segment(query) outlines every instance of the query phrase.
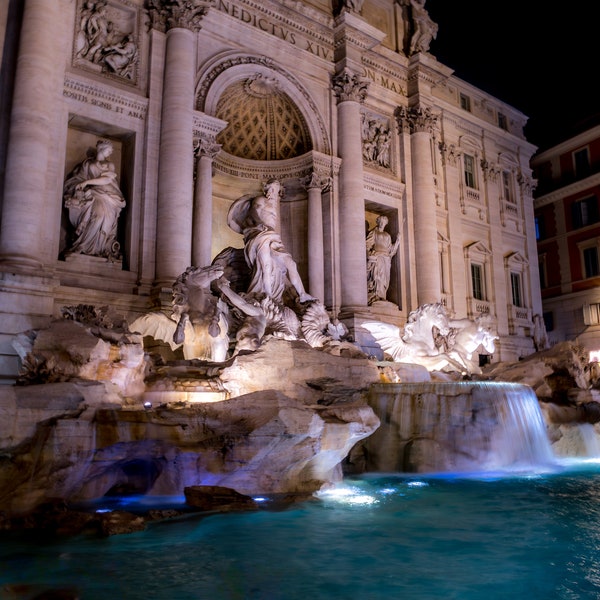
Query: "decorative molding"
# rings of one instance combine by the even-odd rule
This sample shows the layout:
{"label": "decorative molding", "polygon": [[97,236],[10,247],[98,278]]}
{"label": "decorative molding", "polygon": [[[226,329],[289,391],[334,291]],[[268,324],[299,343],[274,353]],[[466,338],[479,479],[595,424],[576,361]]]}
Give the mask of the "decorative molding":
{"label": "decorative molding", "polygon": [[66,77],[63,90],[63,96],[78,103],[90,106],[94,106],[129,117],[140,120],[145,120],[147,112],[148,100],[125,95],[123,92],[119,93],[105,88],[97,84],[87,83],[71,77]]}
{"label": "decorative molding", "polygon": [[365,190],[382,196],[387,196],[396,200],[402,198],[405,190],[405,184],[395,179],[391,179],[380,177],[365,172],[364,177],[364,186]]}
{"label": "decorative molding", "polygon": [[215,170],[229,175],[248,179],[263,180],[275,179],[282,180],[293,178],[304,179],[311,176],[314,170],[323,177],[338,176],[341,163],[340,159],[312,151],[295,158],[277,161],[259,161],[242,159],[221,151],[215,159],[214,164]]}

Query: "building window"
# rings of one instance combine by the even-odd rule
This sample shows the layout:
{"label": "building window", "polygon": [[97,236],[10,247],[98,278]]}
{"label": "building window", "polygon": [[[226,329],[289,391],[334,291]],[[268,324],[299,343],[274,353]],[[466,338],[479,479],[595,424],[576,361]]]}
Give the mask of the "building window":
{"label": "building window", "polygon": [[589,176],[591,171],[590,164],[589,150],[587,147],[573,152],[573,160],[574,164],[575,174],[577,178],[583,178]]}
{"label": "building window", "polygon": [[498,114],[498,126],[502,129],[506,131],[508,130],[507,119],[506,115],[500,112]]}
{"label": "building window", "polygon": [[464,154],[463,158],[464,162],[464,172],[465,182],[466,186],[471,188],[476,189],[475,166],[475,160],[473,156],[468,154]]}
{"label": "building window", "polygon": [[545,224],[545,220],[543,215],[536,215],[535,218],[535,226],[536,240],[542,240],[546,238]]}
{"label": "building window", "polygon": [[503,196],[504,200],[511,203],[515,203],[515,199],[513,191],[512,178],[511,173],[507,170],[502,171],[502,176]]}
{"label": "building window", "polygon": [[483,265],[472,263],[471,264],[472,295],[476,300],[484,300],[484,278]]}
{"label": "building window", "polygon": [[600,273],[598,255],[598,249],[596,245],[591,247],[585,248],[583,250],[584,274],[585,278],[597,277]]}
{"label": "building window", "polygon": [[554,323],[553,312],[549,311],[550,312],[544,312],[543,315],[543,319],[545,326],[547,332],[550,332],[554,330]]}
{"label": "building window", "polygon": [[460,94],[460,105],[462,109],[466,111],[471,112],[471,100],[469,96],[465,94],[461,93]]}
{"label": "building window", "polygon": [[521,281],[521,277],[520,273],[511,272],[510,274],[512,297],[512,304],[517,307],[523,307],[522,300]]}
{"label": "building window", "polygon": [[583,316],[585,325],[596,325],[600,324],[600,304],[596,303],[592,303],[583,306]]}
{"label": "building window", "polygon": [[578,201],[572,204],[572,214],[573,228],[576,229],[598,222],[599,218],[598,204],[596,196],[592,196]]}

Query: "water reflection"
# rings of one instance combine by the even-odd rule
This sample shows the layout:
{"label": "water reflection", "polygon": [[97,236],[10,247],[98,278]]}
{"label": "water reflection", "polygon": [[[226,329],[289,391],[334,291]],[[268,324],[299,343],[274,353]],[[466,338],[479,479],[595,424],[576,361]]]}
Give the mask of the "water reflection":
{"label": "water reflection", "polygon": [[590,599],[600,597],[600,573],[596,562],[600,546],[600,468],[598,463],[571,461],[552,472],[533,472],[510,476],[503,474],[452,474],[405,476],[382,474],[353,478],[313,500],[282,510],[192,517],[177,521],[154,524],[142,532],[102,539],[84,537],[66,540],[40,540],[23,536],[3,535],[0,547],[0,587],[9,583],[25,583],[63,588],[76,586],[85,600],[113,598],[168,599],[352,600],[402,598],[423,600],[444,598],[488,600],[525,597]]}

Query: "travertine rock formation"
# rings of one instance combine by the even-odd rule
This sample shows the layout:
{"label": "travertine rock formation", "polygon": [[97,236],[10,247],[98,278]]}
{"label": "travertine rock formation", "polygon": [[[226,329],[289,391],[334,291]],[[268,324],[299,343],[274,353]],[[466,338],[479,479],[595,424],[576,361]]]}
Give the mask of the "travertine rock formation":
{"label": "travertine rock formation", "polygon": [[[52,370],[56,383],[0,388],[0,510],[12,514],[28,511],[56,497],[70,501],[98,498],[108,494],[148,493],[162,495],[182,495],[185,487],[197,485],[219,485],[246,494],[308,494],[342,477],[341,463],[356,442],[372,433],[380,423],[364,398],[369,384],[380,379],[377,364],[364,359],[336,357],[312,348],[305,343],[272,339],[257,351],[211,367],[210,372],[221,375],[224,401],[203,403],[204,395],[185,394],[186,402],[178,401],[171,392],[169,404],[155,401],[161,395],[151,394],[152,406],[144,405],[144,393],[126,395],[132,385],[125,377],[123,385],[93,379],[100,372],[113,372],[106,363],[101,371],[88,351],[77,370],[58,378],[56,367]],[[81,335],[78,323],[58,322],[51,328],[61,332],[59,348],[78,347],[75,338],[69,340],[66,331]],[[172,380],[187,372],[181,365],[165,366],[157,379]],[[51,338],[51,332],[38,333],[30,351],[38,355],[37,340]],[[108,353],[118,365],[121,361],[118,340]],[[104,364],[106,353],[102,352],[100,362]]]}

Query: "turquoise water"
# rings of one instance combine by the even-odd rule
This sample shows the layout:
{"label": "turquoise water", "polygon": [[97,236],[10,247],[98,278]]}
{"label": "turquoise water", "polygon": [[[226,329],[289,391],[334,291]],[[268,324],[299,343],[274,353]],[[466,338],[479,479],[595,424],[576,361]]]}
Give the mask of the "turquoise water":
{"label": "turquoise water", "polygon": [[0,599],[6,584],[26,583],[57,588],[78,588],[81,600],[163,600],[273,600],[504,599],[600,599],[600,463],[584,462],[561,467],[554,472],[501,476],[367,476],[348,480],[333,493],[278,511],[265,510],[249,513],[213,515],[152,524],[143,532],[106,538],[79,537],[62,540],[36,540],[21,536],[0,536]]}

